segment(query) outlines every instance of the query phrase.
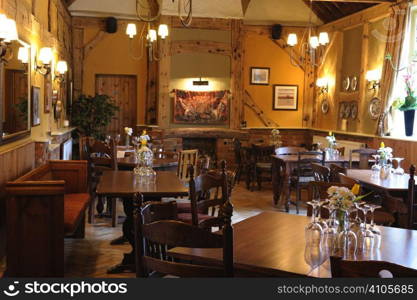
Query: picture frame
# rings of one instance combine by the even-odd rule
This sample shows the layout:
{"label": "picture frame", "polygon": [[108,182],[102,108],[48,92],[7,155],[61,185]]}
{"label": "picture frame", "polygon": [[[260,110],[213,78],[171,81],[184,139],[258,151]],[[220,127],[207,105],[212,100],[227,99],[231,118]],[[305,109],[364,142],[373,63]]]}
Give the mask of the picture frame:
{"label": "picture frame", "polygon": [[32,127],[34,127],[40,125],[41,121],[40,120],[40,88],[38,87],[32,86],[31,91],[32,96],[31,99],[31,121]]}
{"label": "picture frame", "polygon": [[273,110],[289,110],[298,111],[298,85],[273,85],[273,98],[272,105]]}
{"label": "picture frame", "polygon": [[266,67],[251,67],[250,70],[250,84],[253,85],[269,85],[270,75],[270,68]]}

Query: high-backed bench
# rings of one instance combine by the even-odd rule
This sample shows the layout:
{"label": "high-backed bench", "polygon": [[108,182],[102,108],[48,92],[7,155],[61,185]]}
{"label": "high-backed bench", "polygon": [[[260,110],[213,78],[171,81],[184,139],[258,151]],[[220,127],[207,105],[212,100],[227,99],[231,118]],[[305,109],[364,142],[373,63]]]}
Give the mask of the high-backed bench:
{"label": "high-backed bench", "polygon": [[7,222],[7,268],[5,276],[10,277],[62,277],[64,273],[64,237],[72,236],[78,238],[84,237],[85,213],[90,201],[90,197],[88,193],[87,170],[87,161],[49,161],[48,163],[33,170],[14,181],[6,183],[6,191],[8,195],[6,204]]}

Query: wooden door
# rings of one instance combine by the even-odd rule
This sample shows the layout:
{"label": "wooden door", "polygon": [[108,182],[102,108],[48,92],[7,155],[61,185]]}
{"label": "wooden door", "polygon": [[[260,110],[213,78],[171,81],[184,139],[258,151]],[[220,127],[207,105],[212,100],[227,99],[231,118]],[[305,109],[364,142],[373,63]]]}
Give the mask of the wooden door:
{"label": "wooden door", "polygon": [[114,134],[119,133],[123,135],[124,133],[123,127],[130,127],[135,129],[137,122],[137,78],[133,75],[96,75],[96,94],[109,95],[120,109],[106,131],[107,133]]}

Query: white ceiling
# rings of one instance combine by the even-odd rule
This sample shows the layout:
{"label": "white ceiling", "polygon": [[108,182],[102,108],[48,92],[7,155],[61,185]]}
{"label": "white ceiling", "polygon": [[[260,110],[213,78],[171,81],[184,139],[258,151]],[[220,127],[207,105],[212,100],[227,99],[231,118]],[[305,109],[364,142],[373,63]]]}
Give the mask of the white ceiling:
{"label": "white ceiling", "polygon": [[[231,18],[243,19],[245,23],[252,24],[275,24],[277,23],[285,25],[305,25],[309,22],[310,10],[302,0],[251,0],[245,15],[243,16],[241,0],[193,0],[193,17]],[[73,16],[112,16],[120,18],[135,18],[135,6],[136,0],[77,0],[68,8]],[[178,0],[173,1],[171,0],[162,0],[162,15],[178,15]],[[319,24],[321,23],[313,13],[313,23]]]}

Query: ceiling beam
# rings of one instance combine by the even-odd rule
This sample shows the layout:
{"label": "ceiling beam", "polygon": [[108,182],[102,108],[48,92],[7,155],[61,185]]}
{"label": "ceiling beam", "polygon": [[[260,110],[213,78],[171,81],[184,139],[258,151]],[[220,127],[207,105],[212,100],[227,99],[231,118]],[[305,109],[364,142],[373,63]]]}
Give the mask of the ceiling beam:
{"label": "ceiling beam", "polygon": [[243,14],[245,17],[246,12],[251,1],[252,0],[241,0]]}
{"label": "ceiling beam", "polygon": [[352,3],[369,3],[373,4],[382,3],[396,2],[396,0],[311,0],[314,2],[335,2]]}
{"label": "ceiling beam", "polygon": [[67,7],[68,7],[74,3],[74,2],[78,0],[65,0],[64,2],[66,3]]}

